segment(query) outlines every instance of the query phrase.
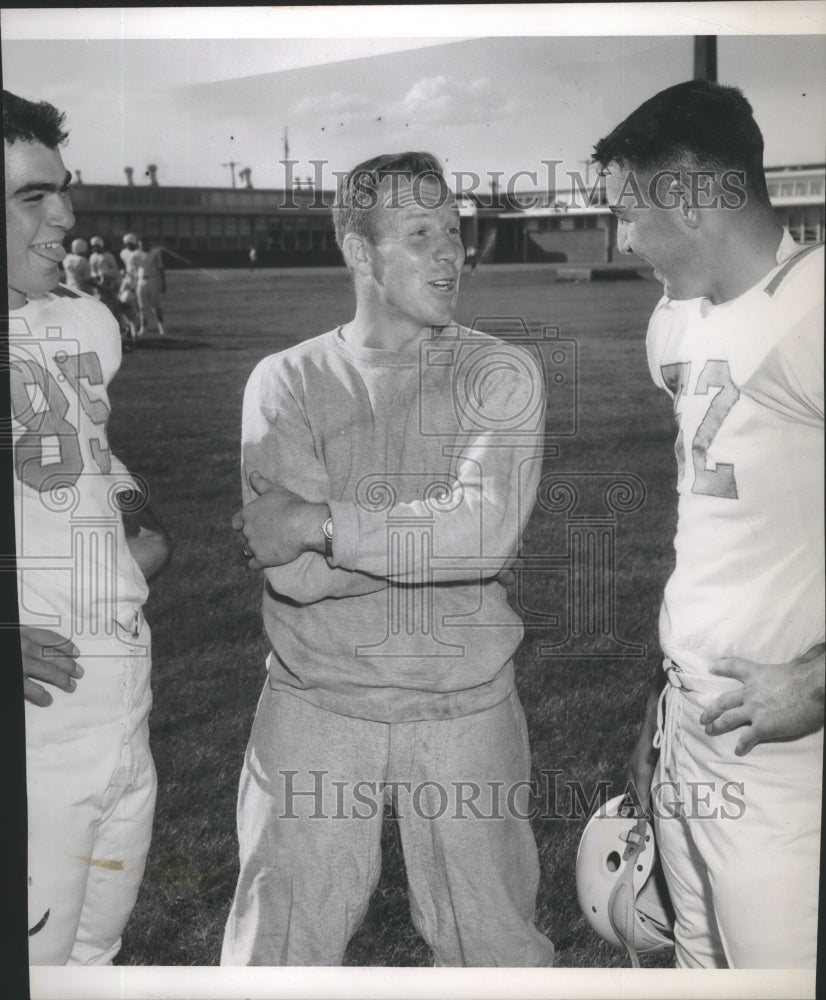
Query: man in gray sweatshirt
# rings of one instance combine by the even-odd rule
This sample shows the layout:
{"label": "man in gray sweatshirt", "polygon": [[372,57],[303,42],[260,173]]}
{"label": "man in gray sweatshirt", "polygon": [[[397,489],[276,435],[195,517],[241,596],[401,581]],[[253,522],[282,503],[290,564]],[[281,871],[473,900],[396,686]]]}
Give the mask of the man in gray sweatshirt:
{"label": "man in gray sweatshirt", "polygon": [[253,569],[265,568],[264,619],[272,650],[241,776],[238,811],[241,872],[223,942],[222,965],[339,965],[380,877],[383,806],[392,801],[401,833],[414,923],[442,966],[543,966],[553,964],[554,947],[533,923],[540,865],[529,821],[530,756],[524,714],[514,686],[513,655],[523,635],[522,623],[507,601],[503,577],[514,560],[535,498],[543,450],[544,396],[541,369],[530,351],[452,323],[464,258],[458,212],[437,160],[426,153],[379,156],[356,167],[342,182],[335,212],[337,238],[354,283],[357,309],[351,322],[261,361],[249,378],[244,399],[242,445],[244,508],[232,519]]}

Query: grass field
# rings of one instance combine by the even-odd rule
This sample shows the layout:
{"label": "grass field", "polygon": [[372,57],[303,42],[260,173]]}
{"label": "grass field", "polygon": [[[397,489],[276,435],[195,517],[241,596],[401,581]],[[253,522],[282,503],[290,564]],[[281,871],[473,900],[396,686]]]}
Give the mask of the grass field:
{"label": "grass field", "polygon": [[[348,320],[354,301],[344,269],[258,272],[171,272],[165,304],[168,334],[161,340],[151,333],[128,355],[114,384],[111,432],[114,451],[151,484],[153,508],[175,541],[173,562],[154,583],[147,612],[154,634],[154,704],[150,728],[160,787],[154,838],[140,899],[126,932],[120,964],[211,965],[218,961],[223,928],[236,880],[235,798],[243,753],[264,675],[265,644],[260,617],[260,577],[247,570],[229,521],[240,504],[239,449],[241,399],[246,378],[260,358]],[[610,782],[619,793],[651,671],[657,660],[656,621],[660,593],[672,563],[674,516],[671,413],[667,400],[649,382],[643,332],[661,287],[652,280],[558,283],[545,267],[485,267],[464,282],[457,319],[494,330],[521,316],[533,331],[549,325],[577,343],[578,424],[574,436],[554,438],[559,454],[547,462],[546,472],[627,474],[644,483],[645,501],[635,512],[613,514],[602,527],[613,540],[614,637],[639,648],[635,656],[593,655],[621,649],[611,636],[576,637],[565,646],[569,593],[558,573],[527,572],[515,597],[528,612],[529,627],[517,658],[518,685],[528,718],[536,774],[557,773],[540,780],[540,815],[534,824],[542,866],[537,925],[556,942],[560,967],[621,966],[629,961],[593,935],[578,910],[573,864],[586,810],[572,786],[591,799]],[[348,950],[348,965],[430,965],[430,952],[410,923],[398,834],[390,819],[386,822],[384,874],[365,921]],[[525,537],[525,554],[565,554],[566,515],[536,511]],[[549,655],[546,647],[563,642],[563,654]],[[662,956],[645,964],[668,965]]]}

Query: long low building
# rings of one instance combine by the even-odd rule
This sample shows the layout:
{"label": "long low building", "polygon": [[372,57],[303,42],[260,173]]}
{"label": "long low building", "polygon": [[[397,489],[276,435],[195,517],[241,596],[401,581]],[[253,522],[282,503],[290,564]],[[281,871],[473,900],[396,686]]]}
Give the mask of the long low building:
{"label": "long low building", "polygon": [[247,265],[250,247],[257,250],[260,264],[267,266],[296,266],[312,264],[341,264],[341,258],[336,245],[331,212],[333,192],[317,192],[309,187],[297,187],[291,191],[244,188],[236,189],[218,188],[80,184],[72,188],[72,200],[76,218],[75,232],[87,239],[94,234],[103,237],[115,251],[120,248],[123,234],[133,232],[163,246],[172,263],[220,266]]}
{"label": "long low building", "polygon": [[788,227],[795,239],[802,244],[823,242],[826,235],[824,224],[824,197],[826,190],[826,169],[823,164],[794,167],[774,167],[767,170],[768,193],[778,218],[784,226]]}
{"label": "long low building", "polygon": [[[134,232],[164,247],[169,265],[246,266],[250,248],[255,248],[261,266],[341,265],[342,261],[336,245],[331,212],[334,193],[299,184],[291,190],[240,188],[219,188],[79,184],[71,192],[77,221],[74,232],[81,237],[102,236],[114,250],[120,249],[123,233]],[[547,192],[461,200],[462,232],[466,245],[476,245],[481,260],[489,262],[610,262],[616,253],[616,221],[598,188],[591,199],[585,191]],[[824,240],[824,194],[826,166],[819,164],[768,168],[766,181],[778,218],[801,244]]]}

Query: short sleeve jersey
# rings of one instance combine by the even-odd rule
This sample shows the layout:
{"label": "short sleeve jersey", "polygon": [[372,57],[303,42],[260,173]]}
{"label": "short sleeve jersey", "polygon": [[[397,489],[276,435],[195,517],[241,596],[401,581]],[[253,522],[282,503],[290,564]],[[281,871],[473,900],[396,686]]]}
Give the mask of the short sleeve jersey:
{"label": "short sleeve jersey", "polygon": [[96,300],[60,286],[52,292],[29,300],[24,307],[9,312],[10,393],[14,458],[14,495],[20,623],[48,628],[73,639],[84,653],[112,639],[115,621],[126,627],[146,600],[149,588],[126,542],[118,494],[134,495],[135,481],[110,450],[107,433],[110,410],[107,388],[120,365],[121,347],[117,324],[108,309]]}
{"label": "short sleeve jersey", "polygon": [[138,272],[145,255],[143,251],[139,248],[131,249],[126,247],[120,251],[120,256],[125,272],[135,280],[137,280]]}
{"label": "short sleeve jersey", "polygon": [[662,298],[651,319],[647,339],[649,366],[655,382],[672,396],[678,431],[676,446],[679,503],[675,569],[666,586],[660,617],[660,638],[664,653],[687,669],[703,674],[719,658],[738,655],[760,663],[788,662],[824,640],[823,435],[823,246],[799,249],[786,232],[778,250],[777,265],[761,282],[733,300],[715,306],[706,298],[678,301]]}

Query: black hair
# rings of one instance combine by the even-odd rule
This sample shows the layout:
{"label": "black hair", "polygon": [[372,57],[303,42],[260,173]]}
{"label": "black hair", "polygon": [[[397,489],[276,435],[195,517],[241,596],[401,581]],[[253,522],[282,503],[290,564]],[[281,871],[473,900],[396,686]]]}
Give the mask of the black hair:
{"label": "black hair", "polygon": [[69,133],[64,129],[65,115],[47,101],[33,102],[3,90],[3,123],[4,141],[10,145],[17,141],[38,142],[53,149],[65,142]]}
{"label": "black hair", "polygon": [[685,169],[690,170],[740,171],[744,174],[743,185],[768,203],[763,164],[763,136],[754,118],[751,105],[738,88],[700,80],[692,80],[663,90],[642,104],[610,133],[595,145],[593,161],[604,169],[613,161],[624,169],[652,173],[659,170]]}

